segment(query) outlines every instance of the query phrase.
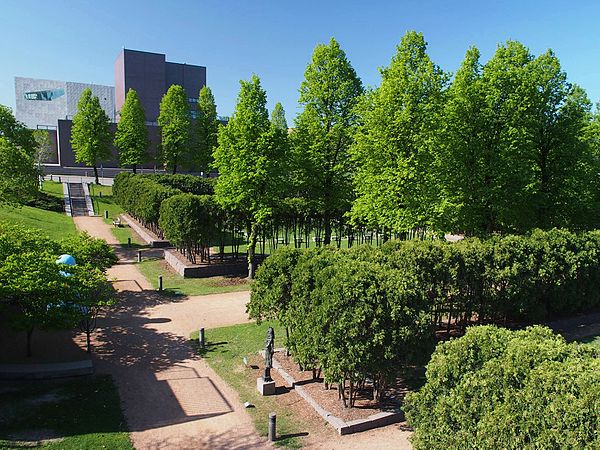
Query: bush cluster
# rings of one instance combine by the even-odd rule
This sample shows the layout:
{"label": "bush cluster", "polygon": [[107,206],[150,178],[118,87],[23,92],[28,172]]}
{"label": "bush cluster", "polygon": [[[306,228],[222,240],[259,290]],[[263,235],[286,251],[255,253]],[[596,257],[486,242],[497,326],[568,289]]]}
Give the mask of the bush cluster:
{"label": "bush cluster", "polygon": [[181,193],[173,196],[163,201],[160,207],[159,227],[172,244],[181,250],[195,263],[195,254],[200,254],[202,259],[210,262],[209,251],[210,242],[215,239],[218,234],[216,215],[218,211],[212,196],[208,195],[196,195],[188,193]]}
{"label": "bush cluster", "polygon": [[199,177],[200,176],[177,174],[172,175],[162,174],[142,175],[162,185],[176,189],[178,189],[183,192],[198,195],[213,195],[214,191],[215,179]]}
{"label": "bush cluster", "polygon": [[516,332],[491,326],[471,327],[462,338],[439,344],[427,366],[426,382],[420,391],[408,395],[404,407],[409,423],[416,428],[412,440],[415,449],[503,449],[600,448],[600,436],[597,429],[600,420],[600,354],[591,346],[566,343],[563,338],[554,334],[547,328],[537,326]]}
{"label": "bush cluster", "polygon": [[[250,317],[257,319],[278,319],[288,332],[288,348],[297,362],[304,368],[313,368],[313,373],[322,372],[325,382],[336,382],[345,405],[353,406],[359,388],[369,378],[374,398],[381,399],[387,383],[398,375],[400,369],[418,363],[424,363],[433,348],[433,335],[431,322],[423,294],[415,289],[416,285],[407,283],[402,274],[363,256],[371,250],[359,247],[345,252],[326,247],[318,249],[304,250],[282,248],[266,259],[257,272],[248,309]],[[349,390],[348,402],[345,395],[347,382]]]}
{"label": "bush cluster", "polygon": [[367,378],[375,380],[374,387],[380,386],[408,365],[427,360],[436,329],[453,327],[463,331],[470,323],[536,322],[550,316],[578,312],[600,304],[600,267],[597,263],[600,253],[600,232],[576,234],[560,229],[547,231],[536,230],[531,235],[498,237],[487,240],[468,239],[455,243],[439,241],[390,241],[379,248],[360,246],[344,251],[329,247],[313,250],[281,248],[263,262],[256,275],[248,308],[249,316],[258,320],[278,320],[289,332],[288,346],[298,363],[305,367],[322,368],[326,380],[342,383],[346,380],[359,382]]}
{"label": "bush cluster", "polygon": [[[102,240],[92,238],[85,234],[59,241],[55,241],[40,235],[39,231],[0,222],[0,316],[8,317],[8,324],[14,329],[27,331],[27,355],[31,355],[31,338],[34,328],[69,328],[79,323],[91,323],[99,307],[113,303],[114,297],[112,288],[106,277],[104,271],[117,261],[112,249]],[[77,266],[57,266],[56,261],[59,256],[65,253],[73,255],[77,262]],[[87,326],[88,344],[90,328]]]}
{"label": "bush cluster", "polygon": [[159,212],[162,201],[174,195],[181,194],[180,190],[160,184],[156,181],[150,178],[122,172],[115,177],[113,188],[113,194],[117,202],[130,214],[161,237],[162,233],[159,228]]}

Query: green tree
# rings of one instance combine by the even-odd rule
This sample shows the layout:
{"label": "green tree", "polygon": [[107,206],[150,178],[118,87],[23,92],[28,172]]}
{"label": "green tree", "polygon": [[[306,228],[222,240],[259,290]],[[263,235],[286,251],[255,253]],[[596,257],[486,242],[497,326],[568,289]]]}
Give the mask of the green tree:
{"label": "green tree", "polygon": [[351,151],[356,165],[355,186],[357,197],[352,210],[354,220],[374,228],[381,228],[402,232],[417,227],[433,226],[439,214],[442,198],[435,172],[436,151],[435,138],[440,128],[440,119],[444,100],[443,92],[448,76],[431,61],[426,51],[427,45],[422,34],[411,31],[404,35],[389,66],[381,71],[382,79],[380,87],[366,97],[361,105],[362,123],[356,134],[356,142]]}
{"label": "green tree", "polygon": [[21,204],[35,197],[38,190],[38,181],[39,171],[36,167],[34,158],[38,145],[31,130],[27,129],[24,124],[17,121],[8,107],[0,104],[0,204],[5,203],[16,205]]}
{"label": "green tree", "polygon": [[472,449],[597,448],[600,444],[597,428],[600,418],[600,359],[597,349],[575,343],[567,344],[561,336],[553,334],[550,329],[537,326],[516,332],[488,326],[470,328],[463,337],[440,343],[427,366],[425,385],[417,392],[408,394],[404,407],[410,424],[416,429],[411,439],[414,449]]}
{"label": "green tree", "polygon": [[196,106],[195,131],[195,147],[191,157],[191,165],[194,170],[200,171],[208,175],[213,160],[212,154],[218,143],[218,132],[220,124],[217,114],[217,110],[214,97],[210,88],[205,85],[200,91],[198,101]]}
{"label": "green tree", "polygon": [[235,211],[242,215],[249,225],[248,236],[248,249],[249,277],[253,279],[255,268],[255,251],[259,229],[263,226],[272,215],[273,209],[281,195],[281,182],[283,174],[284,148],[283,142],[284,132],[271,124],[266,106],[266,93],[262,88],[258,77],[254,74],[250,81],[241,81],[241,87],[235,110],[227,126],[219,129],[219,144],[214,153],[214,165],[219,172],[215,192],[216,201],[227,211]]}
{"label": "green tree", "polygon": [[39,172],[35,165],[34,159],[32,155],[21,147],[15,145],[5,138],[0,136],[0,204],[5,203],[15,205],[21,204],[35,197],[38,191],[38,182]]}
{"label": "green tree", "polygon": [[92,166],[94,170],[95,180],[96,184],[99,184],[99,179],[97,166],[100,162],[109,158],[111,153],[110,144],[111,144],[110,119],[102,108],[98,97],[93,95],[91,89],[86,88],[82,93],[77,106],[77,112],[73,118],[71,134],[71,144],[75,153],[76,161]]}
{"label": "green tree", "polygon": [[352,142],[353,130],[357,119],[355,107],[363,90],[362,84],[350,62],[336,40],[332,38],[327,45],[322,44],[317,46],[305,71],[305,78],[300,87],[299,103],[305,107],[295,121],[296,130],[293,134],[293,146],[295,151],[301,194],[319,203],[324,223],[324,244],[329,244],[331,240],[331,222],[332,218],[341,216],[349,207],[352,197],[352,166],[348,157],[348,150]]}
{"label": "green tree", "polygon": [[135,174],[137,166],[142,164],[147,156],[147,150],[149,143],[145,114],[135,90],[129,89],[120,113],[120,118],[115,135],[114,143],[119,152],[120,166],[131,166]]}
{"label": "green tree", "polygon": [[32,130],[28,129],[24,124],[16,120],[10,108],[0,104],[0,137],[3,137],[9,141],[12,145],[17,146],[32,154],[37,146]]}
{"label": "green tree", "polygon": [[271,123],[277,128],[287,133],[288,128],[287,121],[285,117],[285,112],[280,102],[277,102],[275,105],[273,110],[271,114]]}
{"label": "green tree", "polygon": [[177,167],[181,162],[185,160],[190,151],[190,145],[191,141],[190,136],[191,116],[187,99],[187,96],[182,86],[177,85],[172,85],[162,99],[160,105],[160,113],[158,119],[158,123],[161,130],[161,149],[163,162],[167,168],[171,168],[174,175],[177,171]]}

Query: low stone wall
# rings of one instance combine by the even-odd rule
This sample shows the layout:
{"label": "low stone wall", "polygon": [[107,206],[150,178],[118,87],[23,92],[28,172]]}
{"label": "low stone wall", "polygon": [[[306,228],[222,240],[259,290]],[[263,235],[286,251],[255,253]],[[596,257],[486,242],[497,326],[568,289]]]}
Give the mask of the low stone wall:
{"label": "low stone wall", "polygon": [[178,273],[182,276],[188,278],[205,278],[217,276],[248,276],[248,271],[247,263],[243,260],[238,262],[226,262],[222,263],[218,261],[210,264],[193,264],[186,260],[176,249],[170,248],[164,250],[164,257],[166,262]]}
{"label": "low stone wall", "polygon": [[121,216],[124,221],[141,237],[141,239],[152,247],[157,248],[162,248],[169,247],[170,243],[166,240],[159,238],[153,233],[127,214],[122,214]]}
{"label": "low stone wall", "polygon": [[91,359],[71,362],[53,363],[23,364],[0,364],[0,379],[44,379],[65,377],[89,375],[94,374],[94,368]]}
{"label": "low stone wall", "polygon": [[381,412],[370,416],[364,419],[359,419],[347,422],[340,418],[333,415],[316,402],[308,392],[302,386],[297,384],[293,377],[286,372],[274,355],[273,360],[273,366],[288,384],[292,388],[325,420],[338,431],[339,435],[346,435],[364,431],[405,421],[405,417],[403,412]]}

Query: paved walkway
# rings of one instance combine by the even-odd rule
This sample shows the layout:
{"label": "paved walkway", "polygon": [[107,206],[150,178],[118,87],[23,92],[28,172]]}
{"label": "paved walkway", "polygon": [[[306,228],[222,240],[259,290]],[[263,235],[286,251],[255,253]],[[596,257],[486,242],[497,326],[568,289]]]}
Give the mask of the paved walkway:
{"label": "paved walkway", "polygon": [[[209,327],[245,322],[245,304],[248,300],[248,292],[185,298],[171,298],[157,295],[135,265],[127,262],[130,258],[124,256],[123,260],[108,271],[121,298],[121,304],[107,316],[99,320],[99,328],[93,340],[95,347],[95,363],[99,373],[111,373],[118,386],[132,441],[137,449],[200,449],[205,448],[250,449],[271,447],[257,433],[236,392],[224,383],[205,362],[196,355],[189,344],[188,335],[200,326]],[[111,245],[117,243],[107,224],[97,217],[75,217],[77,227],[93,236],[106,239]]]}

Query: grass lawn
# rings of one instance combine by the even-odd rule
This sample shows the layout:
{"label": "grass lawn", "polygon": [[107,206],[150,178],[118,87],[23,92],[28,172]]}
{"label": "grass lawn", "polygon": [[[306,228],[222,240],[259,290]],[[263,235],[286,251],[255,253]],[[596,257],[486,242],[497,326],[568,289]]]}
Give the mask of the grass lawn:
{"label": "grass lawn", "polygon": [[49,195],[63,199],[64,197],[63,184],[54,181],[44,180],[42,191]]}
{"label": "grass lawn", "polygon": [[[112,186],[108,186],[91,184],[89,186],[90,194],[95,213],[103,218],[104,222],[112,225],[113,220],[125,211],[114,201],[112,194]],[[123,223],[121,227],[112,227],[112,233],[122,245],[126,245],[130,237],[135,247],[137,246],[145,244],[135,237],[135,235],[131,233],[130,227]],[[105,211],[108,211],[109,218],[105,220]]]}
{"label": "grass lawn", "polygon": [[166,294],[191,296],[194,295],[202,295],[249,290],[249,283],[245,278],[233,277],[191,278],[184,278],[166,266],[166,263],[161,259],[150,258],[142,261],[138,266],[143,275],[150,281],[156,290],[158,287],[158,277],[162,275],[163,279],[163,288]]}
{"label": "grass lawn", "polygon": [[46,235],[53,239],[61,239],[68,236],[77,234],[72,218],[62,213],[55,212],[26,206],[15,208],[7,206],[0,206],[0,220],[21,225],[30,228],[39,229]]}
{"label": "grass lawn", "polygon": [[578,342],[590,344],[595,347],[599,350],[600,350],[600,335],[596,335],[594,336],[590,336],[582,339]]}
{"label": "grass lawn", "polygon": [[244,367],[243,357],[247,357],[250,364],[263,365],[257,352],[263,347],[267,328],[272,325],[275,329],[276,343],[277,347],[281,346],[286,332],[276,324],[263,323],[259,326],[253,323],[205,330],[206,349],[202,350],[197,346],[198,332],[193,333],[191,337],[195,342],[196,349],[201,353],[207,362],[223,380],[239,393],[241,401],[249,401],[256,407],[246,410],[250,413],[259,434],[266,436],[268,429],[268,415],[272,412],[277,413],[277,434],[280,438],[275,445],[296,448],[301,447],[302,443],[299,437],[292,436],[306,431],[306,427],[299,418],[294,416],[287,406],[279,404],[276,396],[261,396],[256,388],[256,379],[259,374],[259,370]]}
{"label": "grass lawn", "polygon": [[111,378],[107,376],[95,376],[63,380],[0,382],[0,389],[2,400],[0,404],[0,449],[21,448],[59,449],[63,450],[100,448],[115,449],[132,449],[120,405],[119,396]]}

